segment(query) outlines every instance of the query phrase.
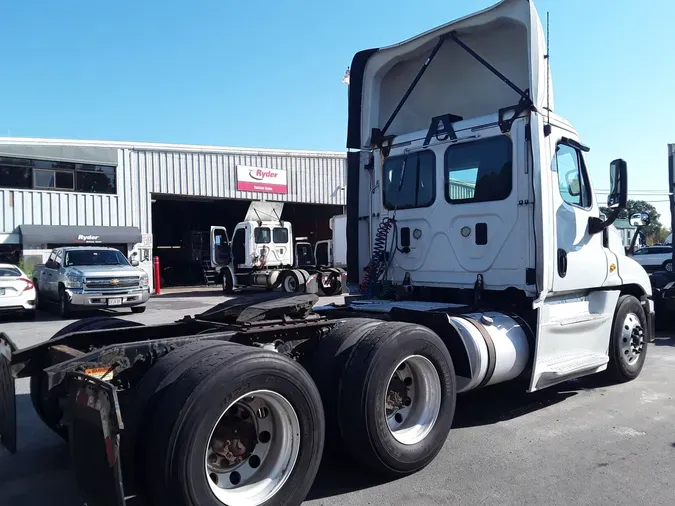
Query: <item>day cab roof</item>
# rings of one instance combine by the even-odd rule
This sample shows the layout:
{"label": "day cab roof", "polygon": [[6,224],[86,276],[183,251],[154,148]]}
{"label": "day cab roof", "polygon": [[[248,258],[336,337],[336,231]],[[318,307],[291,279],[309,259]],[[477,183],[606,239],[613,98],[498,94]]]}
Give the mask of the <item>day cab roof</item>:
{"label": "day cab roof", "polygon": [[518,104],[521,96],[467,51],[463,44],[500,72],[518,88],[527,92],[532,102],[532,110],[543,112],[547,104],[553,109],[553,92],[546,93],[547,81],[545,39],[539,16],[531,0],[503,0],[489,8],[450,22],[394,45],[361,51],[354,56],[350,70],[348,138],[346,147],[354,149],[368,149],[372,147],[372,131],[384,126],[435,47],[442,38],[443,43],[385,134],[394,136],[428,129],[431,118],[445,114],[452,114],[465,120],[497,113],[498,110]]}

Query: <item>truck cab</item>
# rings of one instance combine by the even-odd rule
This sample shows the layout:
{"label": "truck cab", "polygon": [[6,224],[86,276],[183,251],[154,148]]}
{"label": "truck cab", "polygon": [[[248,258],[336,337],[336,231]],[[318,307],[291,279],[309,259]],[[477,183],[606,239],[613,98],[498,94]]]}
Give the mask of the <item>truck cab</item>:
{"label": "truck cab", "polygon": [[[530,390],[536,390],[575,377],[602,371],[616,361],[611,343],[617,317],[646,335],[653,336],[653,307],[651,285],[646,271],[626,254],[620,237],[607,230],[626,204],[628,176],[627,164],[619,158],[610,164],[610,216],[602,218],[586,158],[588,149],[571,123],[555,113],[554,96],[543,30],[533,3],[525,0],[503,0],[493,7],[429,31],[396,45],[357,52],[350,68],[348,147],[361,152],[349,158],[347,194],[359,194],[348,211],[349,257],[359,260],[350,269],[352,281],[358,281],[365,296],[393,294],[393,298],[442,303],[468,304],[470,308],[519,314],[532,330]],[[629,297],[631,307],[640,306],[640,318],[627,315],[624,303]],[[633,358],[634,348],[623,350]]]}

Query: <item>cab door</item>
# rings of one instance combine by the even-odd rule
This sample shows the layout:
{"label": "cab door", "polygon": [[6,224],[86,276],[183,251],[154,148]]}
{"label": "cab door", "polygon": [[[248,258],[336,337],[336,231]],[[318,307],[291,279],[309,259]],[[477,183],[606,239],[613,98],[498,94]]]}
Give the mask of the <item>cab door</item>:
{"label": "cab door", "polygon": [[220,226],[212,226],[210,230],[210,256],[211,266],[214,267],[229,265],[231,261],[231,248],[226,227]]}
{"label": "cab door", "polygon": [[553,292],[577,292],[599,287],[603,285],[609,273],[609,263],[603,243],[603,233],[591,234],[589,230],[589,218],[600,216],[599,205],[595,197],[583,155],[585,148],[563,129],[553,127],[551,135],[551,150],[552,156],[551,169],[553,211],[556,233],[555,267],[553,285]]}

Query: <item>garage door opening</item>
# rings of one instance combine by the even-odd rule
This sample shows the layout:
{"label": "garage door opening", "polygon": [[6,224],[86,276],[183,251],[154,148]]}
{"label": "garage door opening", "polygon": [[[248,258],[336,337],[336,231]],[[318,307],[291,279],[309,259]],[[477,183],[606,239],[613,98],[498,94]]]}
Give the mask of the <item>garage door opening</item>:
{"label": "garage door opening", "polygon": [[[221,282],[211,276],[209,265],[209,234],[211,226],[224,226],[231,232],[239,221],[243,220],[249,207],[250,200],[212,199],[163,195],[152,195],[152,217],[153,255],[159,257],[161,286],[192,286]],[[292,224],[294,237],[307,237],[310,242],[332,238],[329,223],[330,218],[343,212],[343,206],[329,205],[285,203],[281,219]]]}

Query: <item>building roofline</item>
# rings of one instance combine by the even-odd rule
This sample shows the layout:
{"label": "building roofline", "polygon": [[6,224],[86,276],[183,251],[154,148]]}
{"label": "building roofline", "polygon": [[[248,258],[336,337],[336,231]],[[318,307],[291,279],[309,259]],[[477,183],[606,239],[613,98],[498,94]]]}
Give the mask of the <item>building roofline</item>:
{"label": "building roofline", "polygon": [[262,148],[241,148],[221,146],[159,143],[123,141],[108,141],[86,140],[9,137],[0,137],[0,145],[61,146],[86,147],[94,147],[156,151],[175,151],[256,155],[289,156],[304,156],[340,158],[347,158],[347,152],[276,149]]}

